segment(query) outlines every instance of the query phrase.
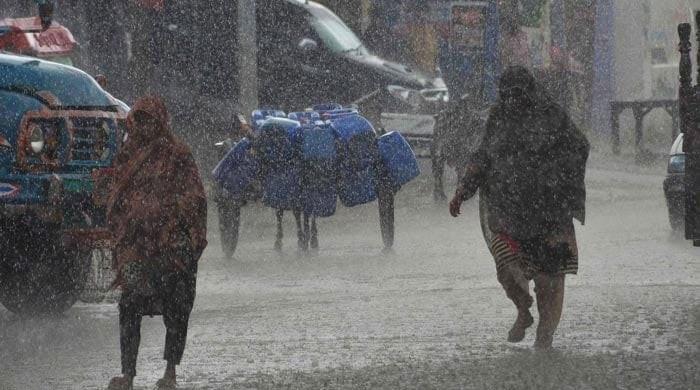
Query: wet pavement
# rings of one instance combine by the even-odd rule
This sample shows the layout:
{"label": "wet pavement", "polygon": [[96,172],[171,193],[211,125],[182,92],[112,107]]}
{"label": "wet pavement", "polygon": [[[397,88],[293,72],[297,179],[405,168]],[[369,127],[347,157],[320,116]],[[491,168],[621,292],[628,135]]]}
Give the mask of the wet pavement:
{"label": "wet pavement", "polygon": [[[274,219],[272,211],[253,206],[244,210],[244,229],[235,260],[223,260],[214,218],[211,222],[210,244],[200,265],[196,303],[190,323],[188,345],[179,373],[180,389],[279,388],[429,388],[575,389],[648,388],[679,389],[700,388],[700,250],[670,235],[662,189],[663,169],[660,165],[642,169],[620,160],[608,160],[594,154],[588,173],[588,225],[577,227],[580,249],[580,275],[568,277],[563,318],[555,339],[553,352],[539,353],[532,351],[533,331],[519,344],[509,344],[504,340],[516,313],[495,279],[495,270],[480,233],[475,200],[468,202],[460,219],[449,218],[446,206],[433,204],[428,174],[401,191],[397,199],[397,243],[393,254],[382,254],[376,205],[340,210],[337,216],[319,221],[321,248],[317,255],[302,256],[297,253],[292,217],[287,216],[284,254],[273,252]],[[0,308],[0,389],[101,389],[119,370],[117,311],[115,303],[80,304],[58,318],[20,319]],[[151,389],[165,366],[161,358],[165,332],[160,317],[144,319],[136,389]]]}

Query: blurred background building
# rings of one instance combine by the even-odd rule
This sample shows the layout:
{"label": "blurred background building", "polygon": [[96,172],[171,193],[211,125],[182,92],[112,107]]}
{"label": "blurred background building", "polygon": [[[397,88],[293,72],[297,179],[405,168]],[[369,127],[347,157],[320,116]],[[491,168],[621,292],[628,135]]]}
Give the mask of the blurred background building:
{"label": "blurred background building", "polygon": [[[186,118],[195,115],[203,126],[213,126],[201,112],[217,110],[246,112],[256,106],[258,82],[255,77],[259,46],[256,42],[256,11],[280,1],[305,1],[301,0],[121,0],[103,1],[81,0],[58,0],[54,18],[71,30],[80,46],[78,66],[92,74],[105,74],[109,80],[109,89],[127,101],[148,90],[173,88],[197,95],[197,99],[188,99],[177,108]],[[512,31],[527,43],[526,62],[536,69],[565,69],[569,103],[578,121],[603,134],[609,130],[609,101],[676,97],[678,64],[676,24],[691,20],[693,10],[700,9],[700,0],[496,0],[499,7],[503,32]],[[437,75],[446,37],[449,32],[449,13],[453,0],[317,0],[330,8],[358,34],[370,49],[386,58],[410,65],[423,72]],[[36,15],[36,6],[32,0],[0,0],[0,18]],[[170,79],[166,76],[182,71],[192,77]]]}

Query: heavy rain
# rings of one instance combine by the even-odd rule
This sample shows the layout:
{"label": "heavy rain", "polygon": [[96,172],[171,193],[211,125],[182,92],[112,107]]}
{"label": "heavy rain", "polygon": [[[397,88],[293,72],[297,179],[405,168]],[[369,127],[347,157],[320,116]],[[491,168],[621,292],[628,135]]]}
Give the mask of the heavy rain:
{"label": "heavy rain", "polygon": [[700,0],[179,0],[0,0],[0,390],[49,389],[687,389],[700,388],[700,173]]}

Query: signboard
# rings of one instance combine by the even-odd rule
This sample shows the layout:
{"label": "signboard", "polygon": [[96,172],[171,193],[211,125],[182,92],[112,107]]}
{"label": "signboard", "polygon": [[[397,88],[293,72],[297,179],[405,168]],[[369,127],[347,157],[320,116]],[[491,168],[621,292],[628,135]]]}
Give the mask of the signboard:
{"label": "signboard", "polygon": [[453,49],[462,50],[467,49],[483,49],[485,42],[485,37],[487,22],[487,18],[488,4],[484,2],[459,2],[452,5],[450,15],[450,44]]}

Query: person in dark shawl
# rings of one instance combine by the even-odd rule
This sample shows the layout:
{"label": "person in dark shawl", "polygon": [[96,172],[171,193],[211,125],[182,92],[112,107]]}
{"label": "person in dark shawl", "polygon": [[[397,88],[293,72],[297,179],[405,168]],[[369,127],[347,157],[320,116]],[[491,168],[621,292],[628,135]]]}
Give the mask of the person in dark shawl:
{"label": "person in dark shawl", "polygon": [[123,376],[112,378],[108,389],[132,389],[140,338],[140,324],[143,315],[162,315],[167,330],[164,355],[167,365],[164,376],[156,385],[162,389],[174,388],[176,384],[176,368],[184,353],[188,323],[195,296],[197,263],[206,245],[206,197],[199,173],[189,148],[171,134],[167,109],[160,98],[149,96],[138,100],[128,115],[127,124],[129,135],[116,161],[114,180],[106,202],[108,223],[115,243],[114,268],[117,274],[114,286],[122,289],[119,308],[122,372]]}
{"label": "person in dark shawl", "polygon": [[548,97],[527,69],[517,66],[506,69],[502,76],[499,85],[499,100],[491,110],[480,146],[471,156],[465,168],[466,172],[450,204],[450,214],[455,217],[459,216],[461,203],[480,191],[480,215],[485,238],[496,263],[498,279],[518,310],[518,316],[508,336],[509,342],[519,342],[524,338],[526,329],[534,323],[529,310],[534,301],[529,292],[529,281],[534,279],[539,317],[535,345],[538,350],[551,348],[553,335],[558,325],[562,311],[565,275],[578,273],[578,257],[573,220],[577,218],[583,225],[585,216],[585,167],[589,151],[589,143],[572,122],[566,112]]}

